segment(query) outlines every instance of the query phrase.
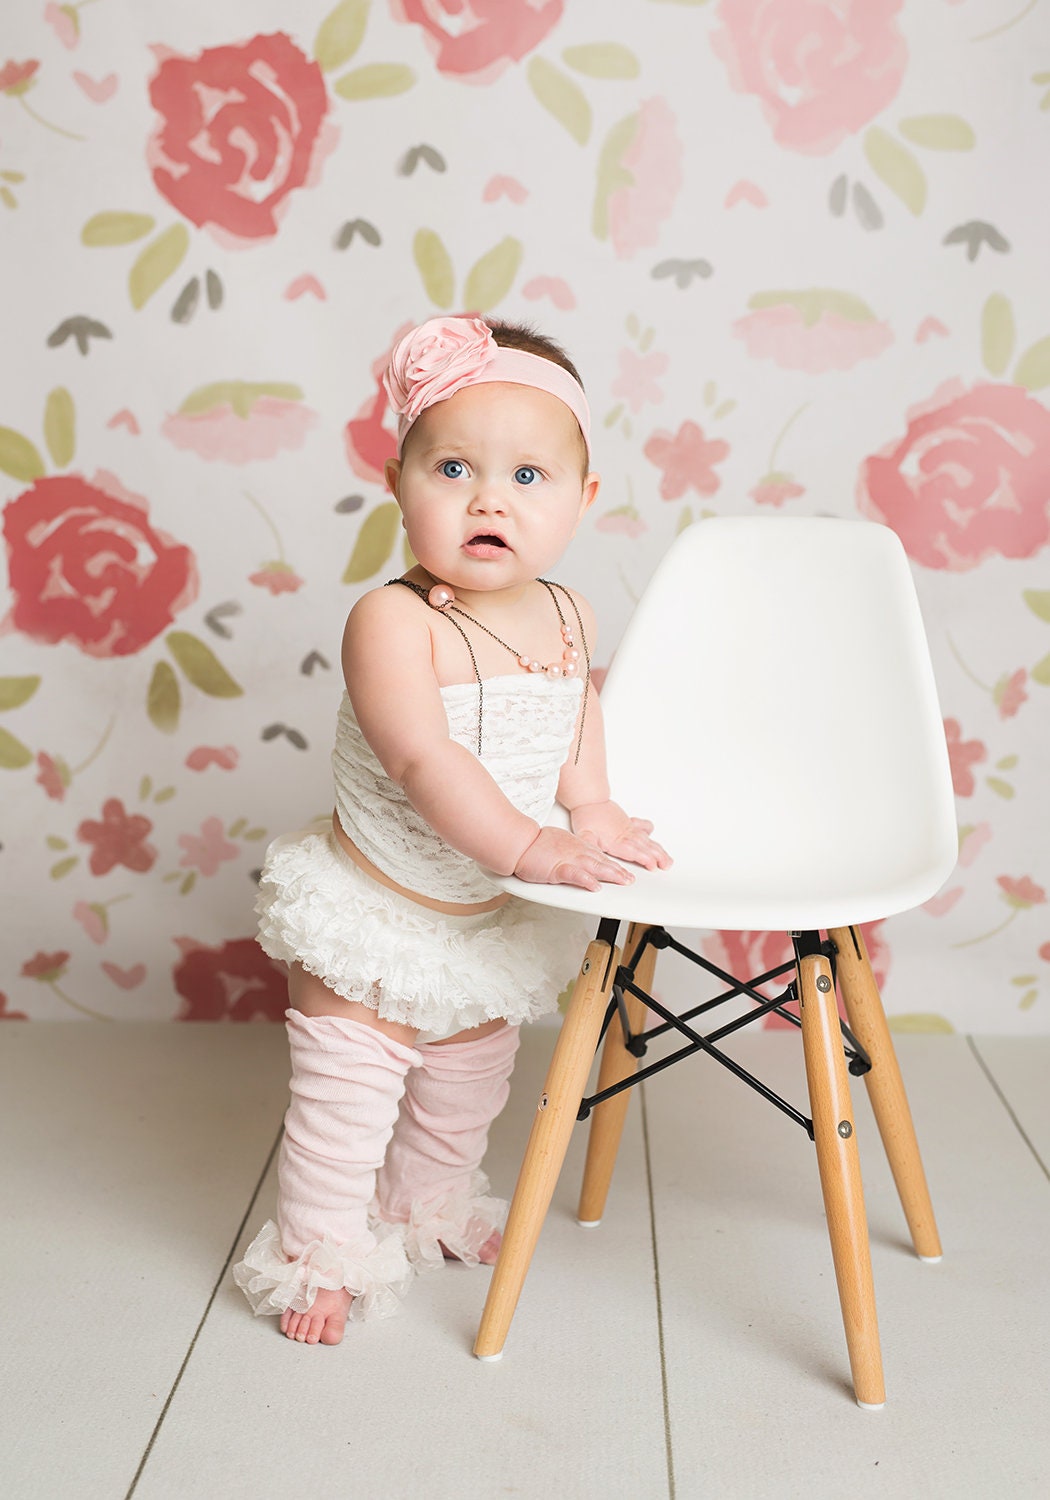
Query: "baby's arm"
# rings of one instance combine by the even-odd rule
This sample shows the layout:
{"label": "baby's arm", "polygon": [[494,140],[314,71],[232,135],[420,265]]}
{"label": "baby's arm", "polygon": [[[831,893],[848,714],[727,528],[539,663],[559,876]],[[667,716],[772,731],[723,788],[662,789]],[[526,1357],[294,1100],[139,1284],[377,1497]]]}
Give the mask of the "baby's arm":
{"label": "baby's arm", "polygon": [[[515,808],[482,764],[466,748],[449,737],[447,718],[433,667],[430,635],[425,615],[408,590],[381,587],[362,597],[351,611],[344,634],[342,658],[348,693],[362,733],[388,775],[403,788],[411,804],[449,844],[498,874],[518,873],[522,857],[540,838],[540,826]],[[602,881],[624,883],[630,876],[598,847],[564,832],[553,849],[545,839],[540,861],[531,861],[542,873],[523,874],[522,878],[598,889]]]}
{"label": "baby's arm", "polygon": [[[558,801],[569,810],[572,832],[613,856],[649,869],[670,867],[672,860],[664,849],[650,837],[654,825],[646,820],[631,817],[609,797],[603,718],[598,694],[592,690],[588,695],[579,758],[567,761],[559,780]],[[593,615],[585,600],[575,596],[583,618],[588,640],[594,640]]]}

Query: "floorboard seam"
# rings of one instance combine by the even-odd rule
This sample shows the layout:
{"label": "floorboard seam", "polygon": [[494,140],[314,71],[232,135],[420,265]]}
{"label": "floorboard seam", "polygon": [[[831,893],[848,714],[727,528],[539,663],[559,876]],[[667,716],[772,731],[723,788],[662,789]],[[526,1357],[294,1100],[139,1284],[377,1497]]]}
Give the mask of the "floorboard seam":
{"label": "floorboard seam", "polygon": [[282,1125],[269,1152],[241,1221],[238,1226],[218,1277],[154,1427],[149,1440],[124,1500],[131,1500],[154,1447],[159,1434],[219,1291],[223,1284],[239,1242],[255,1206],[281,1140],[283,1129]]}
{"label": "floorboard seam", "polygon": [[1005,1094],[979,1050],[973,1035],[967,1035],[967,1041],[970,1049],[1018,1132],[1030,1151],[1045,1176],[1050,1180],[1050,1168],[1043,1160],[1035,1145],[1024,1129]]}
{"label": "floorboard seam", "polygon": [[653,1180],[645,1086],[641,1085],[638,1090],[640,1101],[653,1260],[658,1342],[660,1365],[669,1500],[675,1500],[675,1476],[671,1428],[662,1300],[653,1187]]}

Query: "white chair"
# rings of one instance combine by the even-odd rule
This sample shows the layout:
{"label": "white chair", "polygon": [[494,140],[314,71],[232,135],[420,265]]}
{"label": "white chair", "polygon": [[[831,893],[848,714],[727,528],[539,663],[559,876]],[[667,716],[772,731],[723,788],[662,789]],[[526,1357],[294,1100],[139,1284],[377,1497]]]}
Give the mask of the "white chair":
{"label": "white chair", "polygon": [[[579,1218],[585,1225],[600,1221],[649,1012],[685,1034],[685,1051],[723,1055],[688,1022],[701,1008],[675,1020],[650,996],[656,949],[673,941],[666,927],[789,932],[795,944],[794,983],[780,999],[798,998],[812,1121],[796,1114],[814,1138],[856,1398],[866,1408],[885,1400],[869,1248],[843,1036],[856,1073],[863,1073],[917,1254],[939,1260],[941,1249],[903,1084],[858,924],[915,907],[935,893],[956,863],[957,832],[947,751],[922,622],[905,554],[894,532],[873,523],[825,518],[710,518],[683,531],[658,568],[626,631],[602,693],[612,795],[623,806],[651,819],[675,863],[669,871],[639,872],[631,887],[605,886],[598,892],[504,881],[517,896],[599,917],[563,1023],[532,1130],[475,1346],[481,1359],[499,1358],[577,1116],[594,1108]],[[735,979],[726,996],[749,994],[758,1015],[772,1007],[750,978]],[[597,1095],[582,1099],[603,1025],[607,1030]],[[837,980],[849,1022],[841,1031],[835,993]],[[631,923],[620,961],[619,928]]]}

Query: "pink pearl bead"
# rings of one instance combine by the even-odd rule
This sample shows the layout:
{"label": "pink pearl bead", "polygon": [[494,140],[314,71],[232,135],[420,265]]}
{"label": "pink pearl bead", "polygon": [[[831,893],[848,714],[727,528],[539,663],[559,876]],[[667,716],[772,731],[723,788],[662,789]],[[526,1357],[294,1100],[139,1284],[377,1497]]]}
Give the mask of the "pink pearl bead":
{"label": "pink pearl bead", "polygon": [[576,661],[569,661],[564,663],[562,670],[562,675],[568,679],[577,675],[579,669]]}
{"label": "pink pearl bead", "polygon": [[561,628],[561,636],[567,641],[571,642],[572,636],[571,628],[567,625],[563,625]]}
{"label": "pink pearl bead", "polygon": [[517,659],[520,666],[527,669],[531,664],[531,659],[525,655],[521,655]]}
{"label": "pink pearl bead", "polygon": [[538,661],[529,661],[528,671],[535,673],[542,672],[544,669],[543,664]]}
{"label": "pink pearl bead", "polygon": [[567,661],[578,661],[580,655],[579,651],[568,647],[563,654],[563,659]]}
{"label": "pink pearl bead", "polygon": [[445,609],[452,605],[455,601],[454,593],[445,585],[438,584],[431,588],[428,594],[428,603],[433,607],[440,610]]}
{"label": "pink pearl bead", "polygon": [[550,663],[545,669],[546,675],[550,678],[560,678],[563,674],[563,670],[561,665],[557,663]]}

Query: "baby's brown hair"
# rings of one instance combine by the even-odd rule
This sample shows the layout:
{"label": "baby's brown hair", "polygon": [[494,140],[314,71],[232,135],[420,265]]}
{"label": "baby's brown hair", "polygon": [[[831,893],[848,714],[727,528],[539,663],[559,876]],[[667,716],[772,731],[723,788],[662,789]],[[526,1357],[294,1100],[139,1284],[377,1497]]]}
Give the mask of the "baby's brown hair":
{"label": "baby's brown hair", "polygon": [[565,351],[556,341],[526,324],[511,323],[492,319],[485,319],[496,343],[502,347],[517,349],[545,358],[561,366],[583,387],[583,383],[578,371]]}

